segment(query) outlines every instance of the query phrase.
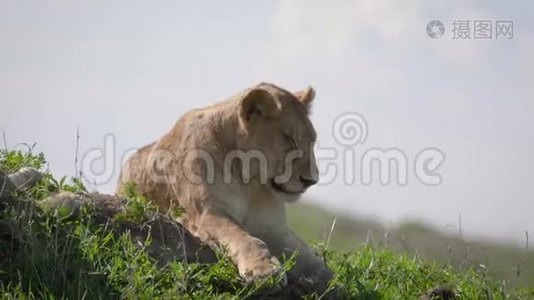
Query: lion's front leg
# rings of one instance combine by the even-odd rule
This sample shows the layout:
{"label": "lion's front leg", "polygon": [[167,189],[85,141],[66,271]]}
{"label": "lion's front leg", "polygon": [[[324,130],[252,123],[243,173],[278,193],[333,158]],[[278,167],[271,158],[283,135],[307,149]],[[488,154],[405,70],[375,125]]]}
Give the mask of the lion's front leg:
{"label": "lion's front leg", "polygon": [[248,283],[277,274],[281,271],[280,264],[276,257],[271,254],[266,244],[261,240],[250,235],[230,219],[214,213],[206,212],[197,218],[192,220],[187,218],[183,224],[192,234],[196,236],[202,241],[213,247],[222,247],[227,251],[232,260],[237,266],[240,276]]}

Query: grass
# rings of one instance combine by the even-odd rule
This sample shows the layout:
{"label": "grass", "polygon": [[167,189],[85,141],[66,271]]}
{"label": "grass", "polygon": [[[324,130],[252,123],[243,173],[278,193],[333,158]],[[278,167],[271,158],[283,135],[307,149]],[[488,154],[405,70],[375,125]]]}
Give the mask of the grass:
{"label": "grass", "polygon": [[[247,286],[239,278],[235,266],[222,255],[216,264],[203,264],[174,261],[166,265],[161,265],[147,253],[146,249],[151,243],[150,239],[142,243],[134,241],[128,233],[116,234],[112,229],[113,224],[98,225],[93,220],[93,210],[85,206],[77,218],[64,218],[59,210],[42,211],[35,204],[52,193],[63,190],[81,193],[86,190],[79,180],[64,178],[57,180],[44,170],[46,175],[42,182],[34,189],[17,197],[30,200],[21,207],[2,206],[0,212],[0,293],[2,299],[177,299],[232,299],[255,298],[259,292],[274,283],[275,279],[263,285]],[[501,282],[489,278],[475,268],[467,268],[460,272],[449,266],[426,262],[412,255],[401,255],[387,249],[371,244],[365,244],[351,251],[326,251],[322,245],[316,246],[336,275],[331,284],[346,299],[416,299],[429,289],[438,286],[446,286],[452,288],[460,299],[526,299],[534,297],[534,291],[522,288],[509,288]],[[13,172],[27,165],[43,169],[45,163],[43,154],[34,154],[31,148],[27,151],[0,151],[0,169]],[[143,222],[153,208],[145,200],[133,193],[128,196],[128,209],[126,215],[119,216],[116,222]]]}

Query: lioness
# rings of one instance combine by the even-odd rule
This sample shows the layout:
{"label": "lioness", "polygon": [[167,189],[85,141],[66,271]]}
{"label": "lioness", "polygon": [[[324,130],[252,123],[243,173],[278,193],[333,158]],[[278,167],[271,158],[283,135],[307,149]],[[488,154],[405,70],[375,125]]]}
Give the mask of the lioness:
{"label": "lioness", "polygon": [[188,112],[178,120],[172,129],[156,142],[140,149],[123,166],[117,189],[119,195],[127,182],[134,182],[141,193],[156,203],[163,212],[175,205],[182,207],[185,211],[178,221],[197,238],[213,247],[224,247],[237,267],[244,281],[251,282],[280,272],[279,258],[298,253],[295,267],[288,274],[288,280],[295,280],[303,276],[324,284],[332,275],[323,261],[289,229],[284,203],[296,201],[303,192],[319,180],[313,148],[317,136],[307,114],[316,92],[310,87],[295,94],[269,83],[261,83],[217,104]]}

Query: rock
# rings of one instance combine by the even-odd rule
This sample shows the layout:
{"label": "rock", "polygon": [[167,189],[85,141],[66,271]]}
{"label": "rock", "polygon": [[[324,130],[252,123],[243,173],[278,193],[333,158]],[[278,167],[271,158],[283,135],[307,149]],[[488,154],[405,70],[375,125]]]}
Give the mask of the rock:
{"label": "rock", "polygon": [[13,183],[17,190],[26,190],[31,188],[35,186],[43,177],[43,176],[37,169],[29,167],[25,167],[10,175],[9,176],[9,180]]}
{"label": "rock", "polygon": [[3,172],[5,171],[0,170],[0,200],[10,198],[12,193],[16,190],[16,187],[12,182],[8,176]]}
{"label": "rock", "polygon": [[54,210],[58,210],[63,217],[74,217],[79,215],[83,203],[87,203],[84,198],[78,195],[71,192],[59,192],[42,200],[37,202],[38,206],[46,212],[50,212]]}
{"label": "rock", "polygon": [[436,288],[429,289],[426,294],[420,297],[419,299],[422,300],[432,300],[436,299],[445,300],[450,300],[457,299],[455,294],[453,290],[451,288],[445,287],[434,287]]}
{"label": "rock", "polygon": [[29,189],[35,186],[43,177],[41,173],[37,170],[35,168],[25,167],[14,173],[8,176],[4,171],[0,170],[0,200],[11,199],[14,192]]}

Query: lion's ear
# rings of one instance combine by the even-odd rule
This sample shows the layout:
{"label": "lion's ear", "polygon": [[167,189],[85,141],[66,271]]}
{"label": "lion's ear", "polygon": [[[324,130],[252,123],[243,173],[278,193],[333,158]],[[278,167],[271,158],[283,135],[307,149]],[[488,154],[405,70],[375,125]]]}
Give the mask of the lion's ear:
{"label": "lion's ear", "polygon": [[299,91],[294,93],[295,97],[301,101],[301,102],[307,106],[310,106],[313,101],[315,97],[315,90],[310,86],[305,89],[306,90]]}
{"label": "lion's ear", "polygon": [[262,89],[256,88],[248,91],[242,99],[241,103],[240,112],[240,116],[244,121],[249,121],[255,118],[263,117],[267,116],[268,117],[273,116],[279,113],[280,109],[280,103],[267,91]]}

